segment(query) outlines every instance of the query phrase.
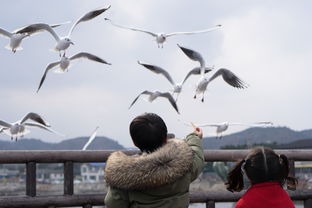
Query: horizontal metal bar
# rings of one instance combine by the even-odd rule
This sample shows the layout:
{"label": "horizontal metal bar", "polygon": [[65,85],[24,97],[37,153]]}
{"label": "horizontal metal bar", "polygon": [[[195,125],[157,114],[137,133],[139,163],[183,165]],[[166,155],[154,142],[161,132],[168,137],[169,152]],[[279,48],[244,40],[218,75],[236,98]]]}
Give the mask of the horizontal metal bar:
{"label": "horizontal metal bar", "polygon": [[[110,154],[115,151],[111,150],[93,150],[89,151],[73,150],[43,150],[21,151],[17,150],[13,151],[9,150],[2,150],[0,153],[0,163],[4,164],[13,163],[25,163],[33,161],[39,163],[62,163],[67,161],[78,162],[105,162]],[[205,157],[205,161],[235,161],[239,159],[244,158],[247,154],[249,150],[205,150],[204,153]],[[284,154],[290,159],[297,161],[312,161],[312,150],[275,150],[279,154]],[[129,155],[137,154],[140,151],[127,150],[129,151],[122,151]]]}
{"label": "horizontal metal bar", "polygon": [[[26,207],[37,207],[60,206],[65,207],[90,205],[88,206],[103,205],[104,203],[104,199],[105,193],[100,194],[84,195],[47,196],[43,196],[29,197],[25,196],[11,197],[0,197],[0,204],[2,208],[11,207],[9,208]],[[245,192],[236,193],[232,193],[227,191],[211,191],[207,192],[190,192],[190,203],[205,203],[210,201],[219,202],[233,202],[238,200]],[[312,190],[308,191],[299,191],[289,192],[289,194],[294,201],[299,200],[306,200],[312,198]]]}

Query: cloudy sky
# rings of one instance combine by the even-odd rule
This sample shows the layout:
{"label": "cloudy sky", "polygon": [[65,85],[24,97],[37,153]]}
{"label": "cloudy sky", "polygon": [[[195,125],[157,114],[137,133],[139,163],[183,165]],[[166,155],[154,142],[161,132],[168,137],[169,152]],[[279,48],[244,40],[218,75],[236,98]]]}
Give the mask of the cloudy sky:
{"label": "cloudy sky", "polygon": [[[48,142],[58,142],[65,139],[80,136],[89,136],[96,126],[100,126],[98,135],[110,137],[127,147],[132,146],[128,131],[129,124],[134,117],[145,112],[153,112],[159,114],[167,123],[169,131],[175,133],[177,137],[183,137],[192,130],[180,123],[178,119],[200,123],[272,121],[278,126],[286,126],[298,131],[312,128],[311,119],[312,96],[310,91],[312,87],[312,52],[311,1],[305,0],[300,1],[280,0],[273,1],[247,0],[228,1],[224,0],[156,0],[107,0],[55,0],[51,1],[31,0],[2,0],[0,10],[0,27],[10,31],[32,23],[43,22],[51,24],[70,20],[73,22],[87,12],[99,7],[111,5],[109,10],[90,22],[82,23],[77,26],[71,37],[75,45],[67,51],[68,57],[82,51],[97,55],[113,64],[110,66],[84,60],[75,61],[67,74],[49,73],[40,91],[36,93],[39,82],[48,63],[58,61],[59,54],[51,51],[56,42],[49,33],[44,32],[24,40],[22,44],[23,50],[14,53],[4,48],[8,43],[8,39],[0,37],[0,58],[1,62],[0,91],[0,119],[9,122],[18,120],[30,111],[40,114],[51,124],[54,129],[66,135],[64,138],[39,129],[33,129],[28,138],[39,138]],[[240,90],[230,87],[220,77],[209,85],[205,97],[205,103],[193,99],[197,77],[190,78],[185,85],[178,102],[181,115],[178,115],[166,100],[159,99],[150,104],[141,99],[128,111],[129,106],[135,97],[144,90],[168,91],[171,87],[169,82],[161,76],[154,74],[137,64],[138,60],[160,66],[169,71],[175,81],[181,81],[190,69],[198,65],[186,57],[176,44],[191,48],[201,53],[209,66],[213,65],[217,68],[228,68],[251,86],[245,90]],[[156,32],[169,32],[202,30],[221,23],[222,29],[209,33],[187,36],[174,36],[169,38],[163,49],[159,49],[153,38],[149,35],[114,27],[104,20],[105,16],[122,25],[135,27]],[[57,28],[57,33],[63,36],[67,34],[71,24]],[[204,128],[205,136],[214,135],[214,129]],[[244,127],[230,127],[228,133],[244,130]],[[2,134],[0,139],[10,141],[9,136]]]}

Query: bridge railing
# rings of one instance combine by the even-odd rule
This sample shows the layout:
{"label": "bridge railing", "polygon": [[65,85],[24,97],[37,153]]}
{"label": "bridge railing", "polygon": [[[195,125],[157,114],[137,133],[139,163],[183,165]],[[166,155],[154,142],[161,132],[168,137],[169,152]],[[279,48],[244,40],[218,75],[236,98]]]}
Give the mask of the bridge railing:
{"label": "bridge railing", "polygon": [[[85,151],[75,150],[69,150],[51,151],[47,150],[39,151],[0,151],[0,164],[26,164],[26,196],[10,196],[0,197],[0,207],[8,207],[12,208],[17,207],[78,207],[90,208],[96,206],[104,205],[104,199],[105,193],[87,194],[74,195],[74,163],[105,162],[109,155],[114,151],[104,150]],[[36,196],[36,163],[64,163],[64,191],[63,195]],[[190,199],[191,203],[205,203],[207,208],[214,208],[216,202],[233,202],[238,200],[244,192],[237,193],[233,193],[226,191],[216,191],[194,192],[190,192]],[[205,150],[205,161],[209,162],[218,161],[234,161],[243,158],[247,155],[248,150]],[[294,161],[312,161],[312,150],[275,150],[279,154],[285,154],[290,160],[291,175],[295,175],[294,166]],[[289,192],[290,197],[296,201],[303,201],[304,208],[312,208],[312,190],[298,190]],[[129,155],[138,153],[137,151],[122,151]]]}

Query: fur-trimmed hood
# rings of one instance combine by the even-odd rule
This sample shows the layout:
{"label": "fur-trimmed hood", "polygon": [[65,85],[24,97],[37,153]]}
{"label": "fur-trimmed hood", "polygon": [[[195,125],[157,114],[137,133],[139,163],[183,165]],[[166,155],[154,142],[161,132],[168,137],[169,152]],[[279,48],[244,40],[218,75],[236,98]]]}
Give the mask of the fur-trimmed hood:
{"label": "fur-trimmed hood", "polygon": [[156,151],[149,154],[144,153],[140,155],[127,156],[122,152],[118,151],[113,153],[109,156],[105,170],[105,179],[108,184],[113,187],[125,190],[144,190],[157,187],[175,182],[178,179],[183,176],[189,171],[191,170],[193,161],[193,154],[192,150],[184,140],[174,139],[170,139],[167,143]]}

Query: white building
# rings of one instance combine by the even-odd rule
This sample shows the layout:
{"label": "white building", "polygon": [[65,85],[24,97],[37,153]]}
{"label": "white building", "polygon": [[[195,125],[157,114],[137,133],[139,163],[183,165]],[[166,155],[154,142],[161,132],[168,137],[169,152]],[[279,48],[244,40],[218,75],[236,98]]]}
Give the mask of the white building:
{"label": "white building", "polygon": [[37,170],[37,180],[38,182],[49,183],[55,184],[62,183],[64,180],[64,175],[63,170],[56,170],[44,169],[41,169]]}
{"label": "white building", "polygon": [[104,181],[104,171],[105,163],[89,163],[81,165],[81,170],[82,182],[87,183],[103,183]]}

